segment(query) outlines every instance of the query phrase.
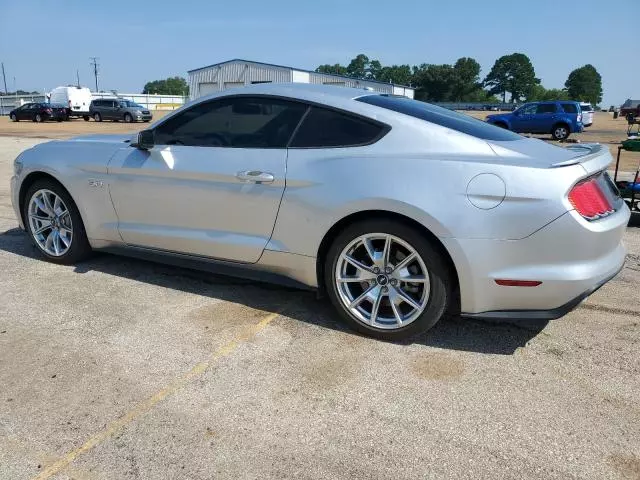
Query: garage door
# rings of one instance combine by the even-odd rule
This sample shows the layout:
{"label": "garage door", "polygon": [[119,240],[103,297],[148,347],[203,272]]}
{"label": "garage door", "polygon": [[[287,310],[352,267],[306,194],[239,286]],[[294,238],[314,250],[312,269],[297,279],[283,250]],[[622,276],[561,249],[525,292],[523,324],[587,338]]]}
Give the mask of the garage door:
{"label": "garage door", "polygon": [[217,92],[219,91],[219,86],[217,82],[215,83],[200,83],[199,86],[199,95],[202,96]]}
{"label": "garage door", "polygon": [[237,88],[242,87],[245,85],[244,82],[224,82],[224,89]]}

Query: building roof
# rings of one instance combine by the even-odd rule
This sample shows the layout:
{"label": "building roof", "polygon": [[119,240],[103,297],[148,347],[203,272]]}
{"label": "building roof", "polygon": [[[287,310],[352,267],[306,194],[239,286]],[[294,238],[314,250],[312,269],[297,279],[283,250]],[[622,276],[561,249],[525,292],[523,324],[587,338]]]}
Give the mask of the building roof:
{"label": "building roof", "polygon": [[393,84],[371,79],[364,79],[320,72],[293,67],[254,61],[237,58],[217,63],[191,70],[186,73],[190,74],[202,70],[220,66],[225,64],[237,62],[242,63],[247,63],[264,66],[271,67],[281,68],[303,72],[317,74],[334,77],[379,84],[398,86],[399,87],[415,90],[414,87],[398,84]]}

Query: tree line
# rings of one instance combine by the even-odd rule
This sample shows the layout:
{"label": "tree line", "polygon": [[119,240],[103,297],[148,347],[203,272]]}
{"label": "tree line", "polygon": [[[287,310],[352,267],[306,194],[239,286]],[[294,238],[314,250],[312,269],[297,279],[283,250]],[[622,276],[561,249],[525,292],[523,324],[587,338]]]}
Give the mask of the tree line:
{"label": "tree line", "polygon": [[593,65],[588,64],[574,70],[569,74],[563,89],[546,89],[537,77],[532,63],[526,55],[521,53],[514,53],[498,58],[487,76],[482,80],[480,76],[481,67],[475,59],[468,57],[459,58],[454,64],[421,64],[416,66],[400,65],[383,66],[378,60],[370,59],[366,54],[359,54],[345,66],[338,64],[327,64],[318,66],[315,72],[341,75],[361,79],[366,79],[411,86],[415,88],[415,99],[432,102],[507,102],[507,94],[510,102],[549,100],[568,100],[587,101],[597,106],[602,100],[602,78]]}

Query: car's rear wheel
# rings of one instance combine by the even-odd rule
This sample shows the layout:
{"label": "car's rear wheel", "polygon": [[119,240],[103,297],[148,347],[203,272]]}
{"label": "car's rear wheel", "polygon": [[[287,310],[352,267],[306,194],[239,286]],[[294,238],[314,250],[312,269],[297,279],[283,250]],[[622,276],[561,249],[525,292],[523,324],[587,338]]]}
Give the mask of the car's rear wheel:
{"label": "car's rear wheel", "polygon": [[402,223],[388,220],[371,220],[356,223],[346,228],[335,240],[329,250],[325,260],[325,285],[331,300],[342,316],[353,328],[367,335],[386,340],[398,340],[410,337],[428,330],[441,318],[447,307],[452,289],[449,271],[441,255],[423,235],[413,228]]}
{"label": "car's rear wheel", "polygon": [[34,116],[34,121],[38,123],[41,123],[43,121],[43,117],[39,114],[36,114],[35,118]]}
{"label": "car's rear wheel", "polygon": [[127,123],[131,123],[133,120],[132,116],[128,113],[125,113],[124,118],[124,122]]}
{"label": "car's rear wheel", "polygon": [[63,264],[73,264],[89,256],[91,252],[91,248],[88,242],[83,223],[76,205],[68,193],[61,185],[54,181],[46,179],[37,181],[30,186],[26,194],[23,215],[28,232],[37,248],[47,259],[53,262]]}
{"label": "car's rear wheel", "polygon": [[11,115],[10,113],[10,120],[17,123],[18,119],[16,115],[12,113]]}
{"label": "car's rear wheel", "polygon": [[565,124],[558,124],[553,127],[552,132],[552,137],[556,140],[564,140],[569,137],[570,133],[570,131],[569,127]]}
{"label": "car's rear wheel", "polygon": [[96,122],[100,122],[102,121],[102,117],[101,117],[100,113],[96,112],[93,117]]}
{"label": "car's rear wheel", "polygon": [[84,115],[83,118],[84,121],[89,121],[90,119],[91,118],[87,115]]}

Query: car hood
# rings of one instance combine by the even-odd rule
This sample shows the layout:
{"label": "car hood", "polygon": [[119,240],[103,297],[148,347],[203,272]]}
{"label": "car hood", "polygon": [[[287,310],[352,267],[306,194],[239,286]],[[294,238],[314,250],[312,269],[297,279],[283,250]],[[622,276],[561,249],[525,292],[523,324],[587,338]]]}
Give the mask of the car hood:
{"label": "car hood", "polygon": [[108,143],[119,144],[128,143],[131,141],[132,135],[130,134],[119,135],[113,134],[101,134],[97,135],[86,135],[74,137],[66,141],[73,142],[81,142],[104,143]]}

